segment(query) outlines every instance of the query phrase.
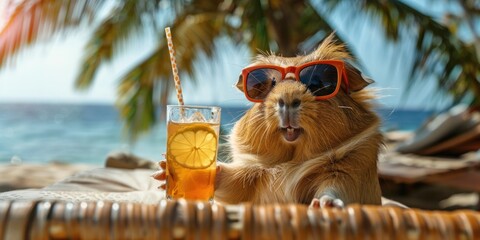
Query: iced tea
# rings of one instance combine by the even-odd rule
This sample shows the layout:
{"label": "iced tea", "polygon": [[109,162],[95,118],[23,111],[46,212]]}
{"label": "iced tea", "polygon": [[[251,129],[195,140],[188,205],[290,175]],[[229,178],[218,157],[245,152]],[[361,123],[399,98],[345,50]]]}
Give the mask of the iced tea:
{"label": "iced tea", "polygon": [[[216,163],[219,129],[219,118],[214,120],[210,119],[205,119],[205,117],[211,117],[214,115],[203,109],[204,113],[195,112],[189,113],[188,107],[182,119],[177,121],[170,114],[167,123],[167,198],[172,199],[184,198],[191,200],[213,200],[214,192],[214,186],[216,171]],[[171,107],[169,105],[169,112]],[[200,117],[194,116],[199,115]]]}

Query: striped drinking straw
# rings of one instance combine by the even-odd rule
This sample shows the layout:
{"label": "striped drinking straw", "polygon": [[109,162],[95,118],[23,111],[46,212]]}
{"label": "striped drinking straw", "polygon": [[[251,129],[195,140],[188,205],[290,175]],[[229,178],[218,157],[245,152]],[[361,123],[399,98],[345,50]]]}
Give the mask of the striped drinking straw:
{"label": "striped drinking straw", "polygon": [[180,79],[179,77],[177,65],[175,55],[175,51],[172,39],[171,30],[170,32],[170,27],[166,27],[165,30],[167,41],[172,69],[177,95],[177,97],[179,105],[184,105],[183,97],[182,92]]}

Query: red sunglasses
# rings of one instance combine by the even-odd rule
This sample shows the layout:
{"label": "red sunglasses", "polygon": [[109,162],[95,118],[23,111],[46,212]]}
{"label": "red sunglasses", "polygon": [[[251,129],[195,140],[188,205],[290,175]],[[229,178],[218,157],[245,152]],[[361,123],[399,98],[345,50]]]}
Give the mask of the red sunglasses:
{"label": "red sunglasses", "polygon": [[282,67],[274,65],[258,65],[245,68],[242,71],[243,84],[244,92],[248,100],[254,102],[263,102],[266,97],[278,81],[282,81],[286,77],[287,73],[295,73],[295,80],[305,84],[310,91],[315,97],[316,100],[324,100],[334,97],[339,91],[343,79],[346,93],[348,93],[348,82],[344,62],[339,60],[320,60],[303,64],[298,66]]}

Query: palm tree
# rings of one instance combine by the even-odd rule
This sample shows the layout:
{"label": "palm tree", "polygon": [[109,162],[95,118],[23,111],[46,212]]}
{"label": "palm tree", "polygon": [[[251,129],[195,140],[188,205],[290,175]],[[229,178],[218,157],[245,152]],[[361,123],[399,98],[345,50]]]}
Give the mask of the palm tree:
{"label": "palm tree", "polygon": [[[468,99],[473,104],[480,104],[479,62],[480,40],[474,23],[480,13],[478,0],[444,0],[449,4],[458,4],[463,10],[464,15],[448,15],[449,21],[441,22],[402,1],[368,0],[348,1],[326,0],[314,1],[284,0],[119,0],[114,2],[102,0],[27,0],[19,1],[9,0],[6,4],[6,12],[0,15],[8,17],[3,27],[0,19],[0,66],[6,66],[9,61],[13,61],[17,53],[41,39],[48,39],[56,34],[69,32],[92,25],[95,29],[85,48],[83,60],[75,85],[79,89],[88,89],[102,65],[115,59],[130,42],[145,34],[153,33],[157,43],[147,58],[131,67],[119,80],[117,105],[128,129],[130,137],[135,138],[141,133],[149,130],[156,122],[157,106],[164,106],[172,90],[171,71],[168,61],[168,53],[163,31],[164,26],[171,26],[177,36],[174,40],[177,52],[177,59],[182,74],[193,76],[194,64],[200,52],[212,58],[217,50],[214,42],[221,37],[228,37],[238,44],[246,44],[254,54],[258,49],[281,52],[285,56],[292,56],[302,50],[311,49],[323,38],[335,29],[330,20],[332,10],[342,9],[350,18],[363,22],[366,18],[381,23],[388,41],[400,41],[406,32],[416,43],[416,50],[413,54],[415,63],[411,71],[412,79],[421,79],[425,76],[436,76],[442,90],[451,93],[457,101]],[[455,29],[465,25],[475,34],[472,42],[461,39]]]}

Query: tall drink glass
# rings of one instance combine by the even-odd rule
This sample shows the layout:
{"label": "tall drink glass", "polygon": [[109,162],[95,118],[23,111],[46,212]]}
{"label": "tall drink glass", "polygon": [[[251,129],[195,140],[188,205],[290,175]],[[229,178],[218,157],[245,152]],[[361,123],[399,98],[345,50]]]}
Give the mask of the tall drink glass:
{"label": "tall drink glass", "polygon": [[216,172],[216,161],[218,150],[221,107],[202,106],[168,105],[167,110],[167,167],[166,171],[167,179],[167,199],[173,199],[184,198],[190,200],[199,200],[212,201],[214,194],[214,184]]}

